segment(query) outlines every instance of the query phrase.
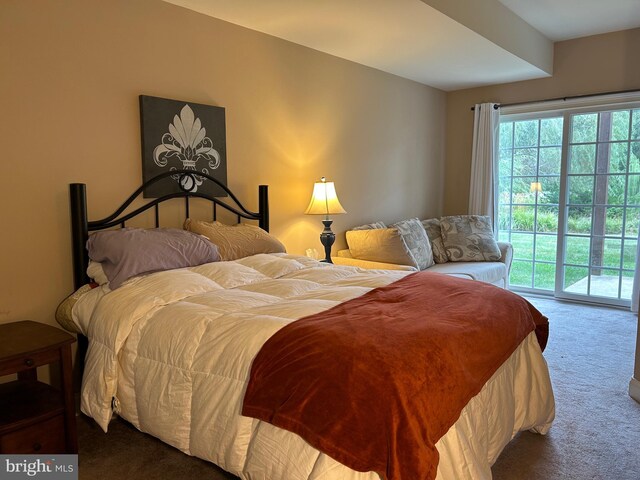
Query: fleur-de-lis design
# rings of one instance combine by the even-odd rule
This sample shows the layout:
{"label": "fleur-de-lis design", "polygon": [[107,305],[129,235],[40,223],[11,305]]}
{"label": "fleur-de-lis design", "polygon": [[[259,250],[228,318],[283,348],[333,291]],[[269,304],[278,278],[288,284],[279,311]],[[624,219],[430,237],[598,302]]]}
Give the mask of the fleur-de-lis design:
{"label": "fleur-de-lis design", "polygon": [[[162,136],[161,143],[154,148],[153,155],[154,162],[160,167],[167,167],[169,160],[176,159],[182,162],[182,169],[198,171],[209,175],[209,169],[217,169],[220,164],[220,154],[213,146],[212,140],[206,136],[206,129],[202,127],[200,119],[196,118],[190,106],[186,103],[180,112],[180,116],[176,115],[168,126],[169,131]],[[193,175],[193,183],[188,190],[195,192],[205,179],[201,176]],[[206,162],[208,167],[199,167],[198,162]],[[176,181],[180,181],[180,175],[172,175]],[[176,170],[176,167],[170,167],[170,170]]]}

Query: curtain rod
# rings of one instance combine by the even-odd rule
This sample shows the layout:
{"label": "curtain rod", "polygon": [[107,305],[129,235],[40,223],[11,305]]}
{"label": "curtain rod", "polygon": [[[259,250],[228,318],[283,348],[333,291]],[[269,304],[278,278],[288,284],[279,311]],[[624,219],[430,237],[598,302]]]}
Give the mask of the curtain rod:
{"label": "curtain rod", "polygon": [[[619,94],[632,93],[640,93],[640,90],[636,89],[626,90],[612,91],[593,94],[586,94],[561,97],[540,100],[536,100],[520,102],[500,104],[495,104],[493,109],[498,109],[502,107],[520,106],[529,104],[550,102],[557,101],[564,101],[583,98],[595,97]],[[475,106],[471,107],[471,111],[475,111]]]}

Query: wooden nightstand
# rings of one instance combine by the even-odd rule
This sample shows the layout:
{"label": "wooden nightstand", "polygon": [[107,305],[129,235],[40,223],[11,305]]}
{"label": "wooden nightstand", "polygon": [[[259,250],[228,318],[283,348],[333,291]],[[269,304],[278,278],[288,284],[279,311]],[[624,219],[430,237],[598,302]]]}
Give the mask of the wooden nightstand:
{"label": "wooden nightstand", "polygon": [[[77,437],[72,380],[72,365],[71,344],[76,340],[71,335],[55,327],[31,321],[22,321],[0,325],[0,376],[17,373],[18,380],[0,385],[0,453],[7,454],[68,453],[77,453]],[[62,381],[62,392],[38,380],[36,367],[59,361]]]}

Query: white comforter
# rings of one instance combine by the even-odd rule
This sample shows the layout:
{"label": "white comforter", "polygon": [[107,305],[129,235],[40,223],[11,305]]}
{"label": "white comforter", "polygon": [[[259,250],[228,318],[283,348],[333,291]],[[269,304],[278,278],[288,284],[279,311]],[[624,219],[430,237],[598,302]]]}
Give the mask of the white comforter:
{"label": "white comforter", "polygon": [[[286,323],[318,312],[403,277],[411,272],[386,272],[332,266],[302,257],[281,254],[253,256],[236,261],[213,263],[197,267],[157,273],[131,280],[115,291],[105,293],[106,289],[95,289],[84,296],[73,309],[74,320],[90,340],[82,388],[82,411],[96,420],[106,432],[113,410],[138,428],[191,455],[209,460],[244,479],[378,479],[378,474],[354,472],[311,447],[299,436],[255,419],[239,415],[252,360],[264,342]],[[490,466],[516,432],[529,428],[545,434],[554,418],[554,402],[547,368],[534,335],[530,335],[463,411],[458,421],[436,445],[440,453],[438,479],[491,479]]]}

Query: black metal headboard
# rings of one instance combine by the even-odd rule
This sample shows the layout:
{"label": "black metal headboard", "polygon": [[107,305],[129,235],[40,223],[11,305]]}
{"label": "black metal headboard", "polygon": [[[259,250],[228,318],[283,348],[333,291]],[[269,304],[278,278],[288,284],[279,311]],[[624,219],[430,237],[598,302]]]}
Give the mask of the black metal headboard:
{"label": "black metal headboard", "polygon": [[[173,170],[161,174],[151,179],[142,185],[119,207],[110,215],[102,219],[90,222],[87,217],[86,192],[86,185],[79,183],[70,184],[71,220],[74,285],[76,290],[89,281],[86,272],[88,264],[88,254],[86,248],[86,243],[90,231],[106,229],[119,225],[123,227],[127,221],[151,208],[155,208],[155,225],[159,228],[159,206],[162,202],[176,198],[185,198],[185,218],[189,218],[189,198],[194,197],[202,198],[212,202],[213,208],[213,219],[216,220],[218,206],[236,215],[239,223],[241,219],[258,220],[260,228],[269,231],[268,185],[259,185],[258,212],[253,212],[246,209],[232,192],[223,184],[209,175],[191,170]],[[180,175],[180,184],[183,190],[151,200],[140,207],[126,214],[124,212],[143,191],[147,187],[172,175]],[[183,188],[184,180],[193,180],[194,175],[204,178],[215,183],[223,189],[235,204],[231,205],[217,198],[198,192],[193,192]]]}

